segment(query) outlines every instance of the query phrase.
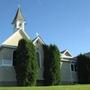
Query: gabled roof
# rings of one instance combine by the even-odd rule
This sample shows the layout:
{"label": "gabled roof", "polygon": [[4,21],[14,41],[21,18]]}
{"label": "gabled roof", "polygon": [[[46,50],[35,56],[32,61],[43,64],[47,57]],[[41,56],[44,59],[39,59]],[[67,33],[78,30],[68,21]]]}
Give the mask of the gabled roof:
{"label": "gabled roof", "polygon": [[20,6],[17,10],[17,12],[13,21],[12,24],[16,21],[18,20],[23,21],[24,21],[24,18],[21,11],[21,10]]}
{"label": "gabled roof", "polygon": [[63,54],[66,50],[64,50],[59,53]]}
{"label": "gabled roof", "polygon": [[66,49],[67,50],[62,51],[61,53],[62,55],[72,57],[71,53]]}
{"label": "gabled roof", "polygon": [[41,37],[40,36],[39,34],[35,39],[32,40],[34,45],[39,39],[41,43],[44,44],[45,44],[45,43]]}
{"label": "gabled roof", "polygon": [[26,32],[21,30],[18,30],[14,33],[1,44],[6,45],[12,45],[8,43],[12,41],[14,42],[15,39],[17,39],[16,42],[17,40],[17,44],[18,42],[21,38],[20,38],[16,35],[19,35],[20,37],[20,35],[25,38],[30,39],[30,38]]}

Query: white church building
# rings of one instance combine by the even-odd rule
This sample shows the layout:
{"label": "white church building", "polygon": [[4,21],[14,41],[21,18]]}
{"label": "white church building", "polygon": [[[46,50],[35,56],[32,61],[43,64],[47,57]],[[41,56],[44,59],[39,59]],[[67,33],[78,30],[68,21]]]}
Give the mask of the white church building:
{"label": "white church building", "polygon": [[[12,23],[13,27],[14,27],[13,34],[2,43],[0,45],[0,85],[16,85],[16,76],[15,71],[13,65],[13,53],[16,48],[18,45],[19,40],[23,38],[26,38],[32,40],[34,45],[35,45],[36,49],[37,54],[38,52],[39,58],[40,67],[38,80],[41,81],[45,80],[43,78],[43,62],[44,56],[43,51],[42,44],[46,44],[45,43],[41,37],[39,36],[41,35],[38,35],[34,38],[36,39],[31,39],[25,31],[25,20],[22,14],[20,6],[17,10],[16,14]],[[65,51],[60,52],[61,56],[61,62],[60,60],[61,65],[60,67],[61,71],[60,69],[61,73],[60,72],[61,79],[61,83],[65,84],[70,83],[76,83],[78,81],[77,78],[77,72],[76,61],[68,50],[63,50]]]}

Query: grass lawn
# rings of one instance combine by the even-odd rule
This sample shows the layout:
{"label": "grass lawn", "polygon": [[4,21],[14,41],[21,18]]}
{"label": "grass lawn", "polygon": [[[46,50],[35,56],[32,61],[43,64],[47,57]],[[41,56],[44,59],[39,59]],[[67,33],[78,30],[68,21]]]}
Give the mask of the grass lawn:
{"label": "grass lawn", "polygon": [[38,87],[40,86],[36,87],[0,87],[0,90],[90,90],[90,85],[62,85],[60,86],[50,86],[44,87],[45,86]]}

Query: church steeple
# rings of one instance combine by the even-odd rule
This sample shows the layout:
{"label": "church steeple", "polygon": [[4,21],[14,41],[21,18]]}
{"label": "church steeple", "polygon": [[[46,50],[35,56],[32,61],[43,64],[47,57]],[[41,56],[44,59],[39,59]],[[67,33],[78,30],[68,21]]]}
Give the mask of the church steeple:
{"label": "church steeple", "polygon": [[16,14],[12,23],[14,27],[14,31],[20,30],[24,30],[25,25],[25,21],[21,11],[21,9],[22,8],[18,7]]}

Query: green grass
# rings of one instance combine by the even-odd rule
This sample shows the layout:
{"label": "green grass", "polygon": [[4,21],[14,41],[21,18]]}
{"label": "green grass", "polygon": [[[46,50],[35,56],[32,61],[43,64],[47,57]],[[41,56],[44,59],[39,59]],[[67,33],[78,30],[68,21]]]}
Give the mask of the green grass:
{"label": "green grass", "polygon": [[0,87],[0,90],[90,90],[90,85],[62,85],[60,86],[50,86],[44,87],[45,86],[38,87],[40,86],[36,87]]}

